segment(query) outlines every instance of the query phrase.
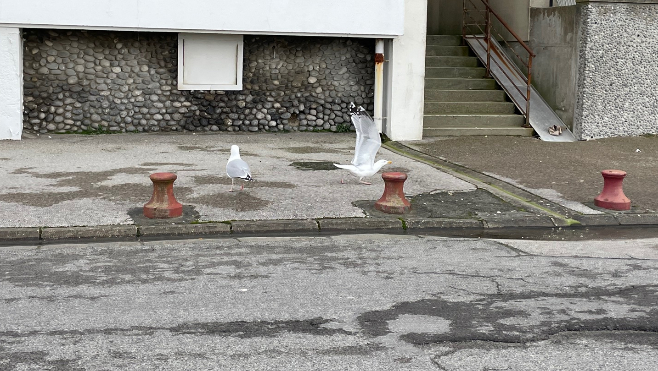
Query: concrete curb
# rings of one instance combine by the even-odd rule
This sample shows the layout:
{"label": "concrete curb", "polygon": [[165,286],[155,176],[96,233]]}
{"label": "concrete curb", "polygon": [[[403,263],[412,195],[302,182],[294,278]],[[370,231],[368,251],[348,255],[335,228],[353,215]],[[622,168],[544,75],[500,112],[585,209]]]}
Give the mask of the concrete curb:
{"label": "concrete curb", "polygon": [[39,240],[41,233],[41,228],[35,227],[29,228],[0,228],[0,241],[23,240]]}
{"label": "concrete curb", "polygon": [[333,218],[331,219],[319,219],[318,222],[320,232],[347,232],[363,230],[363,231],[367,230],[404,231],[404,227],[403,222],[399,219],[362,218]]}
{"label": "concrete curb", "polygon": [[5,243],[16,242],[36,243],[102,239],[165,239],[169,237],[221,236],[294,234],[299,235],[354,233],[373,231],[388,233],[419,233],[424,231],[436,233],[443,231],[449,234],[459,231],[462,236],[480,236],[484,233],[500,230],[538,230],[573,229],[593,227],[645,227],[658,226],[658,214],[621,214],[617,215],[603,214],[601,215],[583,215],[576,218],[579,223],[567,225],[563,220],[544,215],[517,217],[503,215],[477,219],[424,218],[400,215],[387,218],[370,217],[356,218],[340,218],[289,220],[246,220],[212,223],[175,224],[146,226],[128,225],[111,225],[78,227],[0,228],[0,241]]}
{"label": "concrete curb", "polygon": [[306,220],[266,220],[244,221],[232,221],[230,224],[232,233],[239,234],[277,233],[285,232],[288,233],[303,233],[318,232],[318,223],[314,220],[308,219]]}
{"label": "concrete curb", "polygon": [[179,224],[161,225],[139,226],[138,229],[138,235],[133,236],[136,237],[155,238],[163,236],[185,236],[206,235],[210,234],[219,235],[227,235],[231,233],[231,227],[229,224],[221,223],[196,223],[194,224]]}
{"label": "concrete curb", "polygon": [[108,238],[123,238],[137,236],[138,230],[137,226],[131,225],[112,225],[108,226],[69,227],[42,228],[40,239],[43,240],[81,239]]}

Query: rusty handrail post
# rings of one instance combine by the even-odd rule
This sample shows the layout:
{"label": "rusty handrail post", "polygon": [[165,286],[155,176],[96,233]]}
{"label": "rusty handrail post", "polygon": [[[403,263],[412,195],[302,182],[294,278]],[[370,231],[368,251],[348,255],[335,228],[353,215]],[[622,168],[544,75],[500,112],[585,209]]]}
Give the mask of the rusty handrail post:
{"label": "rusty handrail post", "polygon": [[491,8],[488,2],[488,0],[480,0],[482,1],[489,12],[495,16],[502,25],[502,26],[506,28],[507,30],[519,43],[528,53],[534,55],[534,54],[527,44],[523,41],[499,15]]}
{"label": "rusty handrail post", "polygon": [[531,89],[531,82],[532,72],[531,70],[532,66],[533,56],[531,53],[528,58],[528,73],[527,82],[526,115],[526,127],[530,127],[529,119],[530,115],[530,111]]}
{"label": "rusty handrail post", "polygon": [[467,13],[466,2],[468,0],[463,0],[462,2],[463,6],[462,19],[462,36],[461,45],[466,45],[466,40],[465,42],[466,36],[466,11]]}
{"label": "rusty handrail post", "polygon": [[491,75],[491,21],[490,12],[488,7],[488,3],[487,2],[486,21],[485,31],[485,35],[487,42],[487,63],[486,77],[490,77]]}
{"label": "rusty handrail post", "polygon": [[[483,32],[486,39],[486,62],[482,60],[486,65],[486,77],[492,77],[491,69],[492,57],[492,52],[501,53],[506,53],[502,47],[498,48],[492,39],[494,30],[492,15],[499,22],[528,54],[527,62],[517,53],[507,40],[508,37],[499,33],[498,35],[516,57],[523,66],[527,68],[527,77],[520,66],[522,80],[525,80],[526,84],[525,100],[526,100],[524,115],[525,117],[525,127],[530,127],[530,115],[532,92],[532,66],[533,58],[536,56],[530,48],[491,7],[488,0],[479,0],[484,7],[485,19],[484,17],[485,27],[483,31],[480,27],[481,18],[478,16],[475,24],[479,30]],[[474,0],[463,0],[462,29],[462,40],[466,44],[466,20],[470,12],[469,3],[477,12],[479,8],[472,1]],[[514,87],[523,97],[522,84],[515,84],[512,78],[503,71],[504,77],[495,77],[496,79],[505,78],[510,82],[514,83]],[[521,101],[514,98],[510,95],[519,110],[523,111],[523,105]],[[471,37],[475,37],[478,43],[483,46],[480,38],[471,32]],[[495,52],[492,48],[497,48]]]}

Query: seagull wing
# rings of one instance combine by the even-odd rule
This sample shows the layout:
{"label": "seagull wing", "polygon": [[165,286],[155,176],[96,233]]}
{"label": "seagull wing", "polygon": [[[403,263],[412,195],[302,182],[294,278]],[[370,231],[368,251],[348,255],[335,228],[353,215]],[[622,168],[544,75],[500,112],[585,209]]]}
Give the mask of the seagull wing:
{"label": "seagull wing", "polygon": [[359,155],[359,151],[361,147],[360,143],[362,138],[363,126],[363,122],[362,115],[359,114],[359,110],[355,107],[354,103],[350,103],[349,110],[350,112],[350,116],[352,123],[355,127],[356,131],[356,135],[355,152],[353,160],[350,162],[354,165],[356,165]]}
{"label": "seagull wing", "polygon": [[356,112],[352,114],[351,118],[356,129],[357,133],[357,138],[355,150],[355,155],[352,164],[356,166],[373,166],[377,152],[381,146],[381,141],[379,132],[374,121],[362,107],[360,107]]}
{"label": "seagull wing", "polygon": [[232,178],[239,178],[247,180],[252,180],[249,165],[243,160],[239,158],[228,161],[226,168],[227,175]]}

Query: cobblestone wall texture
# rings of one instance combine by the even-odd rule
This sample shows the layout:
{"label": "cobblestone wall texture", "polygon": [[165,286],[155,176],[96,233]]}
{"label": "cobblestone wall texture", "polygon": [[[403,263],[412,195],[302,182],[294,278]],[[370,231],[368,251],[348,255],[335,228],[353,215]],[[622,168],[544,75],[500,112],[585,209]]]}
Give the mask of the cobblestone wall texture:
{"label": "cobblestone wall texture", "polygon": [[630,136],[658,133],[658,4],[587,3],[579,6],[578,13],[580,22],[578,74],[574,132],[579,139],[591,139],[618,136]]}
{"label": "cobblestone wall texture", "polygon": [[351,126],[346,107],[352,101],[372,111],[374,80],[374,41],[365,39],[270,36],[244,36],[243,91],[178,91],[177,86],[177,35],[173,33],[150,33],[24,29],[24,133],[197,131],[301,131],[320,130],[343,131]]}

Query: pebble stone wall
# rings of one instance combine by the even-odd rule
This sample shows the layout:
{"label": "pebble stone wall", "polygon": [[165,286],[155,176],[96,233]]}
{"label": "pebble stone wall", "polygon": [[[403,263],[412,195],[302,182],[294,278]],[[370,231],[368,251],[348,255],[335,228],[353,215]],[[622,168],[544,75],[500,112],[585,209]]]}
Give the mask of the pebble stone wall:
{"label": "pebble stone wall", "polygon": [[372,112],[374,88],[374,41],[366,39],[244,35],[244,62],[243,91],[178,91],[177,86],[177,33],[150,33],[24,29],[24,133],[144,132],[171,131],[344,131],[351,128],[347,107],[352,101]]}
{"label": "pebble stone wall", "polygon": [[632,136],[658,133],[658,4],[587,3],[579,6],[579,53],[576,106],[574,122],[574,134],[581,140],[620,136]]}

